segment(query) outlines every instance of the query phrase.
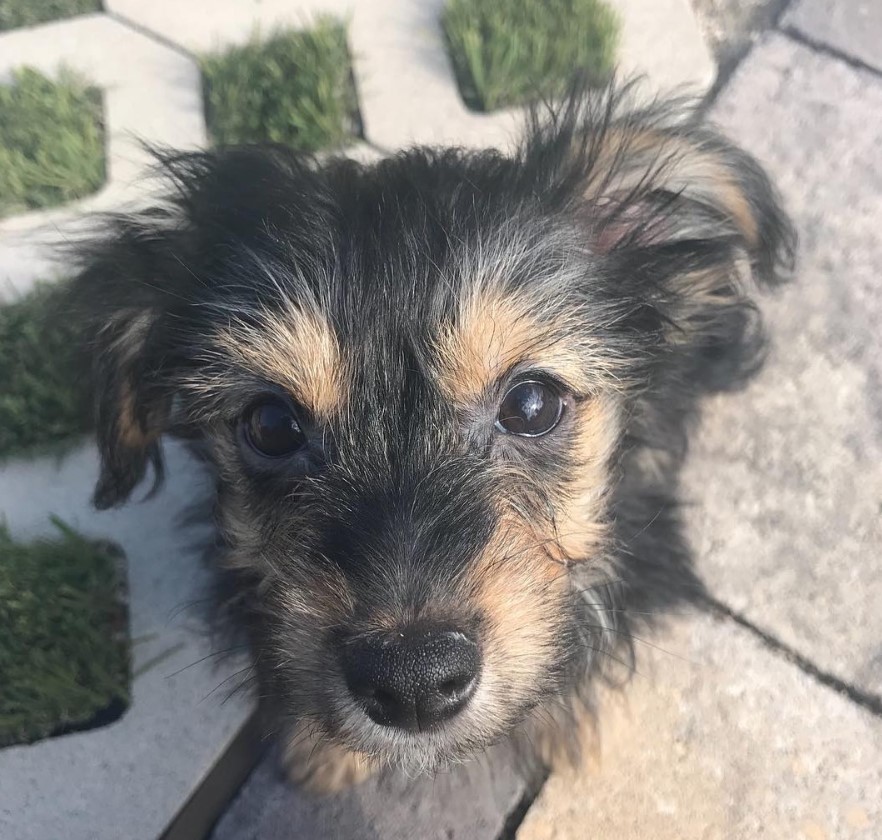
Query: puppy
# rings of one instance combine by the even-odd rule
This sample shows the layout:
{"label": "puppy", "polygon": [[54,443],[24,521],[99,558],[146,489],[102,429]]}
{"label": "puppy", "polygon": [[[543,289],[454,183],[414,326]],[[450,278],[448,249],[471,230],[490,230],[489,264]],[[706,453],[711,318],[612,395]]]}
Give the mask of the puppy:
{"label": "puppy", "polygon": [[199,439],[215,469],[221,565],[232,575],[253,648],[260,693],[272,703],[294,777],[326,791],[357,780],[380,766],[428,772],[507,738],[535,746],[544,762],[566,753],[583,710],[591,708],[591,688],[615,662],[630,663],[632,633],[649,618],[701,593],[677,517],[677,476],[700,395],[740,384],[760,362],[761,334],[749,289],[776,285],[790,266],[795,239],[769,181],[753,159],[724,140],[680,102],[639,104],[632,88],[573,94],[558,108],[534,112],[515,154],[418,148],[368,166],[341,159],[322,163],[274,146],[161,155],[172,186],[167,200],[136,216],[116,218],[88,248],[72,293],[88,329],[102,469],[94,500],[100,509],[123,503],[151,466],[160,478],[162,434]]}

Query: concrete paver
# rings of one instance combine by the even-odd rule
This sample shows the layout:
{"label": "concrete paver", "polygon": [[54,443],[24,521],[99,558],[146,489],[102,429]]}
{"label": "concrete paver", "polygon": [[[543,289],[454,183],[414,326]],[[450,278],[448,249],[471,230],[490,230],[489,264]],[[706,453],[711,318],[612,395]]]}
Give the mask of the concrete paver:
{"label": "concrete paver", "polygon": [[516,840],[647,840],[718,840],[768,838],[772,840],[869,840],[882,834],[882,722],[831,690],[822,687],[791,664],[767,651],[752,635],[728,623],[697,616],[682,621],[659,644],[669,653],[647,650],[625,696],[607,695],[601,720],[599,757],[588,757],[579,772],[552,774],[521,826]]}
{"label": "concrete paver", "polygon": [[787,11],[783,21],[785,26],[791,27],[813,41],[829,46],[882,72],[882,4],[876,0],[798,0]]}
{"label": "concrete paver", "polygon": [[117,722],[101,728],[0,750],[0,837],[11,840],[121,840],[154,840],[198,785],[251,714],[255,699],[242,694],[227,697],[248,670],[242,656],[215,657],[210,654],[223,647],[209,639],[199,615],[211,580],[201,550],[209,531],[177,528],[174,523],[195,500],[211,491],[207,476],[180,446],[168,447],[168,483],[154,498],[113,511],[96,512],[88,502],[98,469],[95,446],[83,445],[65,456],[4,463],[0,473],[0,513],[17,539],[55,532],[48,517],[55,515],[90,537],[116,541],[126,553],[133,669],[131,706]]}
{"label": "concrete paver", "polygon": [[117,209],[121,203],[144,193],[144,169],[152,160],[142,143],[185,149],[201,147],[206,142],[200,76],[196,61],[103,14],[93,14],[0,34],[0,83],[16,69],[27,65],[52,78],[62,66],[69,67],[102,90],[106,143],[107,183],[97,194],[59,208],[0,219],[0,299],[11,290],[25,290],[37,277],[52,278],[59,273],[48,247],[72,235],[70,224],[84,213]]}
{"label": "concrete paver", "polygon": [[712,116],[767,165],[796,221],[801,236],[800,261],[794,284],[763,304],[773,349],[764,371],[743,393],[721,396],[708,402],[684,478],[684,491],[700,569],[719,598],[826,670],[870,693],[882,694],[882,453],[882,349],[879,339],[882,305],[878,269],[882,256],[882,166],[882,79],[775,34],[751,54],[713,108]]}
{"label": "concrete paver", "polygon": [[527,788],[525,777],[519,774],[509,753],[500,747],[485,758],[431,778],[423,777],[410,780],[396,774],[372,780],[335,796],[315,797],[295,788],[280,774],[276,754],[270,754],[253,773],[216,827],[211,840],[246,840],[250,838],[272,838],[276,840],[420,840],[496,840],[503,830],[507,816],[518,804]]}

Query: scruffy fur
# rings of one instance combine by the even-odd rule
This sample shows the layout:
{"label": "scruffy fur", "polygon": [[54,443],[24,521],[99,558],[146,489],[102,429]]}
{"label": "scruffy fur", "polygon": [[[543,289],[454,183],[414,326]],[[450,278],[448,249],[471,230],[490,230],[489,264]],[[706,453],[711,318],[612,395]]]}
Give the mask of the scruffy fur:
{"label": "scruffy fur", "polygon": [[[73,298],[88,326],[102,471],[94,499],[100,508],[123,503],[151,465],[161,474],[160,435],[176,434],[200,441],[216,471],[221,566],[234,578],[239,608],[250,633],[261,692],[284,727],[293,776],[327,790],[358,780],[380,765],[430,771],[509,736],[540,749],[543,761],[566,752],[596,682],[614,662],[631,662],[630,636],[653,617],[702,592],[681,532],[675,494],[687,435],[700,395],[740,384],[760,360],[761,336],[750,290],[775,285],[792,260],[793,234],[767,178],[753,159],[724,140],[681,102],[639,104],[632,88],[571,96],[562,107],[535,111],[516,154],[417,148],[368,166],[341,159],[321,163],[278,147],[240,148],[161,156],[172,187],[166,200],[140,215],[110,219],[105,234],[85,250]],[[467,708],[442,726],[414,733],[376,724],[353,702],[340,671],[339,648],[350,639],[390,632],[415,621],[442,621],[479,640],[481,679]],[[243,410],[266,392],[295,403],[309,433],[309,456],[258,464],[238,433]],[[500,434],[493,423],[508,382],[525,374],[551,377],[564,392],[564,415],[555,431],[535,440]]]}

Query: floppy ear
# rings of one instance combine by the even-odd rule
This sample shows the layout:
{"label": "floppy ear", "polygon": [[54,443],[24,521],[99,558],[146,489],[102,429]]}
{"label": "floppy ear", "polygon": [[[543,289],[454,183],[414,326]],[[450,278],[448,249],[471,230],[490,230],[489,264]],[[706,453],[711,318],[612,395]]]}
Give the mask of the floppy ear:
{"label": "floppy ear", "polygon": [[163,358],[157,334],[165,305],[163,294],[152,279],[160,269],[164,247],[161,234],[132,221],[117,219],[108,238],[89,246],[80,253],[86,267],[70,286],[70,309],[83,328],[83,358],[89,368],[94,400],[96,433],[102,465],[93,500],[100,510],[122,503],[145,475],[149,463],[154,469],[156,487],[161,481],[163,468],[159,438],[170,422],[171,396],[162,376]]}
{"label": "floppy ear", "polygon": [[644,105],[639,104],[636,82],[594,94],[575,89],[558,112],[546,116],[533,112],[525,155],[548,155],[553,171],[547,174],[552,183],[580,184],[593,249],[604,254],[619,248],[711,240],[724,241],[743,250],[759,281],[772,282],[791,269],[796,237],[770,181],[754,158],[728,141],[710,125],[702,124],[695,103],[684,99],[656,100]]}
{"label": "floppy ear", "polygon": [[676,346],[694,357],[720,355],[722,351],[740,351],[741,362],[758,361],[761,338],[747,280],[769,287],[783,280],[792,268],[796,237],[773,187],[758,162],[700,121],[696,110],[683,100],[637,104],[634,84],[591,96],[576,92],[552,118],[534,117],[524,154],[539,168],[538,155],[547,155],[546,183],[571,205],[586,233],[587,247],[601,259],[620,296],[629,300],[642,329],[648,329],[667,347]]}

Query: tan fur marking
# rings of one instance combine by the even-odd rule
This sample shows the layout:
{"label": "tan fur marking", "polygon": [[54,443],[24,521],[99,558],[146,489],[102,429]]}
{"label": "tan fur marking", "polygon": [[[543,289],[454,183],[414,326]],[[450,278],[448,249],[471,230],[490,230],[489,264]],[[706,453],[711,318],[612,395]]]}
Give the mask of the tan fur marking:
{"label": "tan fur marking", "polygon": [[320,794],[334,793],[364,781],[372,775],[376,769],[365,756],[347,749],[335,743],[324,740],[306,724],[297,724],[287,739],[284,748],[283,762],[292,782]]}
{"label": "tan fur marking", "polygon": [[600,191],[606,196],[616,193],[623,193],[635,187],[640,180],[646,177],[647,168],[660,165],[661,171],[654,180],[656,186],[675,193],[680,191],[685,197],[723,209],[735,223],[750,249],[757,249],[760,245],[760,235],[756,217],[744,191],[739,184],[735,173],[713,152],[691,143],[684,138],[672,136],[656,129],[627,132],[611,128],[603,137],[602,147],[598,151],[598,171],[602,173],[612,168],[620,174],[610,182],[602,178],[587,188],[588,198],[601,198]]}
{"label": "tan fur marking", "polygon": [[513,516],[502,522],[480,558],[471,569],[466,582],[467,599],[478,608],[485,619],[487,630],[484,641],[484,680],[493,679],[488,705],[511,708],[516,707],[520,694],[529,691],[547,663],[549,651],[554,646],[564,599],[568,591],[568,575],[565,566],[554,559],[553,545],[546,544],[542,536]]}
{"label": "tan fur marking", "polygon": [[282,313],[264,313],[259,329],[237,323],[220,334],[219,341],[233,356],[264,376],[289,390],[295,398],[317,416],[326,418],[341,410],[346,403],[348,374],[337,339],[330,325],[318,314],[301,310],[291,306]]}
{"label": "tan fur marking", "polygon": [[[141,350],[155,316],[151,311],[144,312],[139,310],[124,310],[104,329],[118,331],[118,335],[110,342],[109,352],[118,356],[118,366],[125,371]],[[136,450],[146,449],[158,436],[158,432],[145,429],[138,416],[134,391],[130,383],[125,383],[120,386],[116,427],[119,442],[124,446]]]}
{"label": "tan fur marking", "polygon": [[606,497],[611,488],[610,460],[619,436],[621,423],[617,405],[610,397],[598,396],[576,407],[575,425],[577,438],[573,451],[574,477],[567,486],[560,488],[561,499],[556,508],[556,540],[567,562],[571,562],[594,558],[608,535],[608,527],[603,518]]}
{"label": "tan fur marking", "polygon": [[137,417],[134,394],[129,386],[125,385],[121,387],[119,401],[117,421],[116,425],[119,441],[123,446],[137,450],[146,449],[158,436],[150,433],[144,429]]}
{"label": "tan fur marking", "polygon": [[511,293],[500,289],[479,287],[477,292],[466,297],[462,305],[455,325],[448,325],[437,342],[436,351],[439,362],[439,381],[446,395],[458,405],[468,405],[478,399],[511,367],[521,361],[532,361],[544,368],[554,372],[576,387],[585,387],[579,355],[567,346],[548,340],[548,328],[531,315],[529,300],[520,300]]}

